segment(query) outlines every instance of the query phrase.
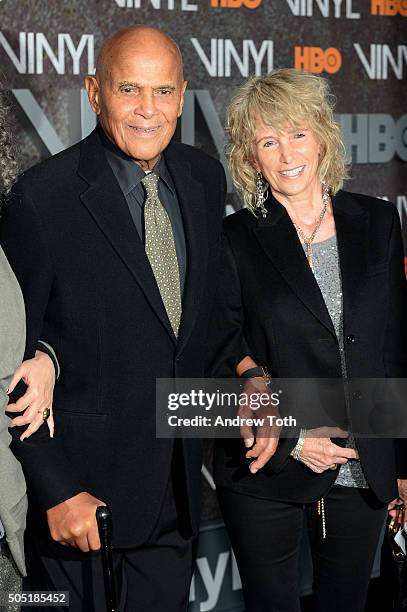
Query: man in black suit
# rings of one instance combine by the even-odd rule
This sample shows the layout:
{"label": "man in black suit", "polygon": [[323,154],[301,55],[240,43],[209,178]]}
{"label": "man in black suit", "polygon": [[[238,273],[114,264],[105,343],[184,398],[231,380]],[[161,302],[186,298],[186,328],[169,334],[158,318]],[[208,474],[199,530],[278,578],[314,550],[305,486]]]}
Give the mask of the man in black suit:
{"label": "man in black suit", "polygon": [[225,193],[225,177],[221,164],[194,148],[170,142],[181,113],[185,88],[180,51],[173,41],[157,29],[137,25],[118,32],[102,46],[95,76],[86,77],[86,85],[91,105],[99,118],[99,126],[87,139],[25,173],[15,187],[1,227],[1,243],[21,285],[26,302],[28,331],[26,356],[32,355],[39,337],[55,348],[61,367],[61,376],[55,388],[54,405],[56,436],[50,440],[44,427],[24,443],[14,442],[14,450],[24,466],[32,505],[27,544],[31,589],[69,590],[72,610],[104,610],[100,558],[91,552],[100,547],[94,510],[106,502],[113,512],[114,560],[124,610],[186,611],[192,567],[191,543],[198,529],[201,452],[199,441],[158,439],[155,435],[155,378],[204,376],[205,345],[218,265],[219,238]]}

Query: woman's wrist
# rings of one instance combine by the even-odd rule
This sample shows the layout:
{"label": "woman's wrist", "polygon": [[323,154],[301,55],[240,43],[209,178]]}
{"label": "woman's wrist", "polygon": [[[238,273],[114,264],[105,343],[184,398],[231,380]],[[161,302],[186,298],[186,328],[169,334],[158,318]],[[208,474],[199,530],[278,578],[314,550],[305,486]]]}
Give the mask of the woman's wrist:
{"label": "woman's wrist", "polygon": [[304,444],[306,435],[306,429],[301,429],[297,443],[293,450],[292,449],[291,454],[292,458],[298,461],[301,459],[301,453],[303,449]]}

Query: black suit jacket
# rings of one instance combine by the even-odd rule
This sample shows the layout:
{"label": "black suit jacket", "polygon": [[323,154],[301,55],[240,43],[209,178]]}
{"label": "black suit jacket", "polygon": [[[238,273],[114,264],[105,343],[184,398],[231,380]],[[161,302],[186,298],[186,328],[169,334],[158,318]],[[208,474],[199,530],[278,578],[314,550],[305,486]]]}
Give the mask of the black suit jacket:
{"label": "black suit jacket", "polygon": [[[183,310],[178,342],[174,336],[150,266],[121,190],[106,159],[98,133],[94,132],[82,142],[26,172],[14,188],[11,203],[5,208],[1,228],[1,243],[23,290],[27,314],[27,357],[32,356],[38,338],[48,341],[57,352],[62,372],[54,393],[56,432],[54,440],[49,439],[45,426],[23,444],[17,441],[18,432],[14,433],[14,451],[22,463],[32,497],[44,510],[82,491],[88,491],[111,506],[114,519],[114,542],[116,546],[134,547],[145,541],[156,523],[168,480],[173,446],[172,440],[155,438],[155,391],[156,377],[203,377],[209,312],[212,304],[220,247],[220,235],[225,193],[225,176],[220,163],[194,148],[173,142],[163,154],[175,185],[183,218],[187,247],[187,276],[183,299]],[[187,440],[183,445],[188,497],[194,530],[198,528],[201,450],[199,441]]]}
{"label": "black suit jacket", "polygon": [[[216,347],[212,373],[222,376],[233,374],[236,363],[247,350],[259,364],[267,365],[272,375],[282,378],[333,378],[341,376],[339,347],[333,326],[321,293],[310,269],[292,223],[284,207],[271,195],[267,202],[268,216],[256,218],[247,210],[240,211],[224,220],[223,275],[218,293],[218,321],[214,335]],[[333,199],[343,292],[343,320],[347,369],[349,378],[405,377],[407,369],[406,292],[400,224],[396,207],[381,200],[341,191]],[[299,502],[311,501],[328,492],[338,473],[329,471],[319,476],[289,456],[297,439],[280,439],[278,450],[266,467],[254,476],[249,473],[242,443],[237,440],[224,441],[217,445],[215,453],[215,476],[217,484],[257,496]],[[380,500],[385,502],[396,496],[395,478],[396,474],[394,442],[387,439],[358,439],[357,444],[361,462],[369,485]]]}

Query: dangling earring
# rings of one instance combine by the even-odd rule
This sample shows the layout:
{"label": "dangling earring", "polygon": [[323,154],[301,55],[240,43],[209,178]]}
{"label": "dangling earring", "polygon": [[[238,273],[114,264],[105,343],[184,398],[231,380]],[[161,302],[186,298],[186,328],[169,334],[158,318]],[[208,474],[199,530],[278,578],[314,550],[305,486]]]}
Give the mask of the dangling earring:
{"label": "dangling earring", "polygon": [[323,203],[326,204],[328,204],[330,197],[330,190],[328,185],[325,180],[321,180],[322,194]]}
{"label": "dangling earring", "polygon": [[264,180],[261,172],[257,172],[256,179],[256,188],[255,205],[256,209],[262,213],[264,219],[267,215],[267,210],[264,204],[268,196],[268,187],[269,187],[268,183]]}

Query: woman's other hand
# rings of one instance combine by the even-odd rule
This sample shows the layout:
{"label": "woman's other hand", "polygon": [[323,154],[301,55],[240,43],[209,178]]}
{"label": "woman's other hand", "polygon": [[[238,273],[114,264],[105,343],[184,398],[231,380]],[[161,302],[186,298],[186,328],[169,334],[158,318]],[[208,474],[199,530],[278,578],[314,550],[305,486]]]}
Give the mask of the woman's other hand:
{"label": "woman's other hand", "polygon": [[53,394],[55,383],[55,367],[50,357],[41,351],[36,351],[34,358],[24,361],[15,372],[8,389],[8,393],[12,392],[21,379],[27,386],[25,394],[18,401],[7,406],[7,412],[24,412],[23,415],[15,417],[10,423],[10,427],[29,425],[21,436],[20,440],[26,439],[39,429],[44,422],[44,411],[49,410],[50,414],[46,421],[50,432],[50,437],[54,436],[54,423],[52,411]]}
{"label": "woman's other hand", "polygon": [[334,466],[346,464],[350,459],[359,460],[359,456],[356,449],[339,446],[332,442],[331,438],[348,438],[348,433],[338,428],[320,428],[313,430],[308,430],[303,445],[299,460],[315,473],[322,473],[330,469],[334,469]]}
{"label": "woman's other hand", "polygon": [[[390,502],[388,506],[389,514],[394,520],[397,515],[397,506],[404,505],[405,508],[407,505],[407,479],[398,479],[398,483],[399,497]],[[403,513],[399,513],[399,519],[401,523],[404,523],[406,516],[405,512],[401,512]]]}
{"label": "woman's other hand", "polygon": [[398,484],[399,496],[400,500],[405,504],[403,505],[407,505],[407,479],[398,479]]}

